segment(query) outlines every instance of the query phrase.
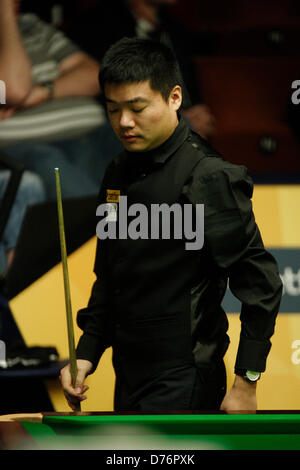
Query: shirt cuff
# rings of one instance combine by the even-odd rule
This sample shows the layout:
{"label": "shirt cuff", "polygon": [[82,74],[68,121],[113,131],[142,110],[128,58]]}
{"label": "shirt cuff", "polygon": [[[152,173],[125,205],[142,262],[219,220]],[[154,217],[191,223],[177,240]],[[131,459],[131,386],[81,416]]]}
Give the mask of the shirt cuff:
{"label": "shirt cuff", "polygon": [[253,370],[259,372],[264,372],[266,368],[266,362],[271,346],[271,342],[268,340],[261,341],[257,340],[249,339],[241,336],[238,351],[235,366],[235,372],[239,369]]}
{"label": "shirt cuff", "polygon": [[104,346],[99,340],[100,339],[96,336],[85,333],[80,337],[76,350],[76,358],[79,359],[89,360],[93,365],[92,371],[89,373],[93,373],[97,367],[97,366],[102,355],[106,348]]}

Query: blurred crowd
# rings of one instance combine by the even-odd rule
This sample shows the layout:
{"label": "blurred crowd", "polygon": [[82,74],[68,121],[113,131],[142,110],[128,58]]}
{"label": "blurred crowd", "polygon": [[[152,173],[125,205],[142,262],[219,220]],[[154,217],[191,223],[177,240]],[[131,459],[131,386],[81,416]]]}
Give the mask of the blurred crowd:
{"label": "blurred crowd", "polygon": [[[15,163],[23,165],[24,170],[20,184],[3,231],[0,235],[0,275],[5,276],[14,260],[14,252],[27,205],[56,199],[53,167],[58,167],[61,173],[63,198],[76,198],[97,195],[107,163],[123,148],[108,123],[98,79],[102,59],[108,47],[126,35],[157,39],[166,43],[174,50],[181,68],[183,95],[182,115],[196,132],[213,143],[222,154],[233,162],[262,170],[265,182],[272,167],[282,179],[283,170],[300,172],[299,157],[299,107],[288,102],[291,92],[287,85],[290,78],[297,79],[294,70],[299,70],[296,41],[299,36],[300,15],[298,2],[276,0],[270,9],[267,2],[231,2],[214,7],[214,2],[202,2],[195,0],[77,0],[73,2],[66,0],[0,0],[0,78],[6,85],[6,104],[0,104],[0,199],[3,203]],[[268,60],[277,53],[278,63]],[[187,27],[186,17],[193,23],[195,27]],[[217,131],[223,139],[213,140]],[[279,79],[282,73],[286,80],[284,84]],[[185,18],[180,17],[179,11],[186,12]],[[264,63],[259,60],[264,53],[266,59]],[[218,55],[222,60],[213,62]],[[241,62],[234,61],[237,56]]]}
{"label": "blurred crowd", "polygon": [[[166,7],[175,4],[177,0],[102,0],[98,2],[86,2],[87,6],[80,17],[71,17],[70,25],[64,17],[63,3],[58,18],[53,15],[48,22],[33,11],[28,11],[31,2],[16,0],[0,0],[0,78],[6,83],[6,104],[0,107],[0,199],[3,199],[12,170],[1,162],[1,154],[24,165],[25,170],[0,243],[0,271],[3,276],[13,263],[15,246],[27,205],[56,198],[53,168],[59,167],[62,178],[62,198],[68,198],[97,195],[107,163],[123,148],[110,128],[101,99],[101,91],[97,80],[102,57],[111,44],[125,36],[130,37],[134,36],[154,38],[165,41],[175,52],[182,68],[184,95],[182,113],[194,129],[205,138],[210,138],[214,130],[214,117],[208,103],[203,103],[192,58],[194,53],[207,54],[213,49],[213,39],[208,38],[198,41],[169,15]],[[68,27],[63,29],[64,20]]]}

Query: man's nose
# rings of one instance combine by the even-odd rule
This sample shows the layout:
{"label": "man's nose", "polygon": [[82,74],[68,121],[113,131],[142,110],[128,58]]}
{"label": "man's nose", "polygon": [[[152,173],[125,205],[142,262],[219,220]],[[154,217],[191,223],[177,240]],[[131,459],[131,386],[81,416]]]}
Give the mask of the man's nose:
{"label": "man's nose", "polygon": [[126,128],[130,127],[130,128],[134,127],[135,123],[133,118],[132,113],[129,112],[125,110],[126,111],[122,111],[120,118],[120,127]]}

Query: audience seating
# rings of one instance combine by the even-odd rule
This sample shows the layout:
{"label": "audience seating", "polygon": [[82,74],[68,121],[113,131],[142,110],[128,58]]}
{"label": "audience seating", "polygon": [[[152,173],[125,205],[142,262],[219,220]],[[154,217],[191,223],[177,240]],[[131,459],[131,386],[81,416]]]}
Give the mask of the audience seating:
{"label": "audience seating", "polygon": [[212,144],[230,160],[234,163],[246,165],[251,172],[275,172],[300,170],[300,143],[291,129],[288,122],[288,109],[292,93],[291,84],[299,75],[299,58],[223,57],[217,57],[203,58],[195,58],[199,82],[205,102],[211,106],[217,121],[217,131]]}

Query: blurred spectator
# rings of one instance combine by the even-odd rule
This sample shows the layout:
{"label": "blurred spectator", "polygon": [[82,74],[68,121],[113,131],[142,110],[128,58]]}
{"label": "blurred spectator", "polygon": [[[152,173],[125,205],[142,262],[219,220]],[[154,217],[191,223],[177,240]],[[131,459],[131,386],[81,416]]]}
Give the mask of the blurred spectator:
{"label": "blurred spectator", "polygon": [[106,119],[104,110],[96,98],[100,91],[98,81],[99,63],[83,52],[61,32],[43,22],[34,14],[23,14],[19,12],[20,0],[0,0],[0,79],[6,83],[6,106],[0,107],[0,148],[16,160],[22,161],[28,169],[40,175],[45,185],[47,199],[55,198],[55,181],[52,168],[59,167],[61,171],[63,197],[83,196],[97,193],[107,162],[122,148]]}
{"label": "blurred spectator", "polygon": [[180,64],[185,85],[188,91],[183,94],[183,114],[189,121],[194,130],[205,138],[209,138],[214,130],[215,124],[213,115],[208,106],[202,102],[199,84],[197,80],[193,56],[197,54],[205,55],[213,52],[215,46],[213,38],[199,34],[195,35],[185,30],[184,26],[175,22],[167,12],[166,6],[176,3],[176,0],[101,0],[98,5],[86,9],[77,21],[76,17],[72,19],[73,27],[69,32],[72,38],[77,42],[90,54],[100,62],[108,47],[123,37],[131,37],[136,36],[141,37],[160,38],[163,33],[167,33],[169,44],[174,50]]}
{"label": "blurred spectator", "polygon": [[[45,196],[45,192],[43,184],[39,177],[33,173],[26,171],[22,176],[21,182],[17,192],[15,200],[2,237],[0,241],[0,280],[3,280],[7,272],[12,265],[14,258],[16,244],[26,210],[27,206],[44,201]],[[3,198],[10,175],[10,170],[1,170],[0,173],[0,204]]]}

